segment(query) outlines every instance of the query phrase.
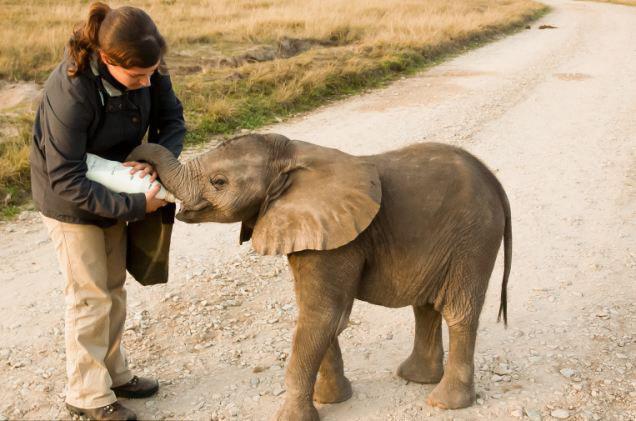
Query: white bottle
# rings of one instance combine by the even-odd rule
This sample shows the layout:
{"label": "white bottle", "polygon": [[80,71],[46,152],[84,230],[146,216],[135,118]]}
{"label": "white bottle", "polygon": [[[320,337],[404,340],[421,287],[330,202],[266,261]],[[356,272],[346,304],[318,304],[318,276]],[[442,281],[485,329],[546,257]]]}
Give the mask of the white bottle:
{"label": "white bottle", "polygon": [[160,189],[155,197],[170,202],[175,202],[175,198],[172,193],[168,192],[158,181],[150,182],[150,175],[140,178],[138,173],[130,174],[131,168],[125,166],[120,162],[108,160],[100,157],[93,154],[87,153],[87,165],[88,169],[86,175],[87,178],[103,185],[110,190],[118,193],[122,192],[127,193],[144,193],[149,190],[156,184],[160,184]]}

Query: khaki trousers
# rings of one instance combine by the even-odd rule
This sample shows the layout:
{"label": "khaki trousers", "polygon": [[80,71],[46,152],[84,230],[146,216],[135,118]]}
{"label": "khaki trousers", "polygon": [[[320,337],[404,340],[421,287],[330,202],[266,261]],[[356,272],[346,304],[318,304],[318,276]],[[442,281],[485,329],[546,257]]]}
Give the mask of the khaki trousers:
{"label": "khaki trousers", "polygon": [[126,275],[126,226],[124,221],[105,229],[92,225],[70,224],[42,216],[56,250],[59,263],[65,278],[65,337],[67,377],[66,402],[76,407],[87,409],[105,406],[117,400],[111,388],[127,383],[133,377],[128,367],[125,353],[121,342],[126,315],[126,293],[124,286]]}

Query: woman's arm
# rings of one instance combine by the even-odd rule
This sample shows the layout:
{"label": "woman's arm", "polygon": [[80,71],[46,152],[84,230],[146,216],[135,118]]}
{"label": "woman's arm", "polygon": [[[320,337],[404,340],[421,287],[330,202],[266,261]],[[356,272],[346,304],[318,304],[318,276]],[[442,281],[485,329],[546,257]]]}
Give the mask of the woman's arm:
{"label": "woman's arm", "polygon": [[175,95],[169,75],[156,72],[151,80],[152,84],[150,88],[152,105],[151,106],[151,117],[148,140],[153,143],[157,143],[167,148],[178,158],[183,148],[183,142],[186,131],[185,121],[183,115],[183,108],[181,103]]}
{"label": "woman's arm", "polygon": [[45,92],[41,106],[41,118],[42,140],[46,163],[46,169],[52,190],[63,199],[78,205],[81,209],[103,217],[131,221],[143,219],[146,211],[146,198],[144,194],[125,194],[113,193],[100,184],[86,178],[87,165],[85,159],[89,127],[96,113],[87,102],[88,95],[79,83],[72,85],[72,89],[54,89],[59,87],[53,86],[51,91]]}

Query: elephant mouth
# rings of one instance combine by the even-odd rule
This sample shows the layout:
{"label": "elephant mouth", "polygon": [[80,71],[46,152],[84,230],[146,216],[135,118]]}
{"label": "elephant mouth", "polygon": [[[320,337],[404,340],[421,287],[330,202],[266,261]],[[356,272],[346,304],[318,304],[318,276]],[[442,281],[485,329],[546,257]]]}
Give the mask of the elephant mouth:
{"label": "elephant mouth", "polygon": [[190,222],[200,222],[207,213],[213,210],[213,206],[208,202],[201,202],[196,205],[192,207],[188,207],[182,204],[176,216],[177,219],[183,222],[189,223]]}

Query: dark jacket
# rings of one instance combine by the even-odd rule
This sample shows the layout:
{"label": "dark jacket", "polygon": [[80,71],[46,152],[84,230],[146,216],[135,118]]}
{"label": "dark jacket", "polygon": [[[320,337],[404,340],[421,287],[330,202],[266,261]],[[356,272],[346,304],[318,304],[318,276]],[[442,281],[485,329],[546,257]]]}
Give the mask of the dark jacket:
{"label": "dark jacket", "polygon": [[67,75],[67,62],[63,61],[50,75],[44,87],[43,98],[36,115],[30,156],[32,189],[33,198],[36,206],[44,215],[64,222],[96,225],[104,228],[113,225],[117,220],[132,221],[143,219],[145,214],[145,196],[141,193],[133,194],[113,193],[101,185],[86,178],[86,153],[90,153],[112,160],[123,161],[132,149],[140,144],[148,130],[148,141],[161,144],[178,156],[182,150],[185,127],[182,105],[175,95],[169,76],[155,72],[151,79],[152,87],[128,91],[111,76],[104,65],[94,57],[90,69],[72,78]]}

